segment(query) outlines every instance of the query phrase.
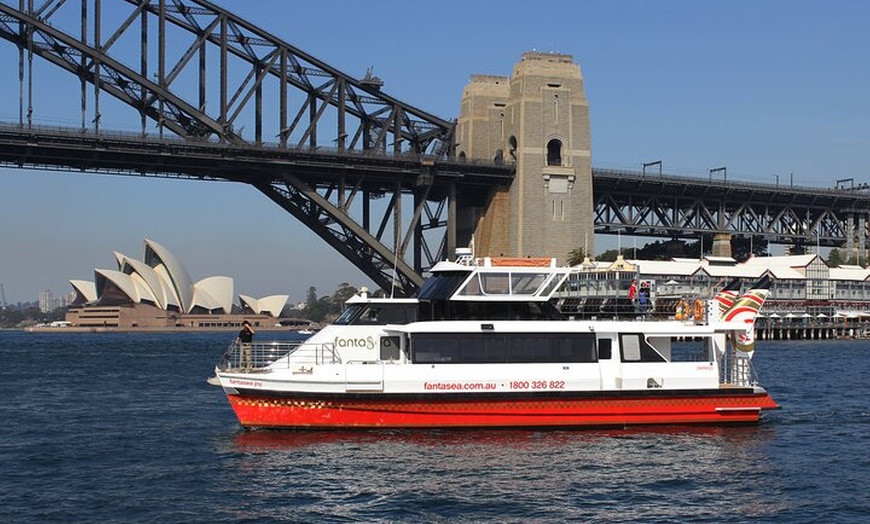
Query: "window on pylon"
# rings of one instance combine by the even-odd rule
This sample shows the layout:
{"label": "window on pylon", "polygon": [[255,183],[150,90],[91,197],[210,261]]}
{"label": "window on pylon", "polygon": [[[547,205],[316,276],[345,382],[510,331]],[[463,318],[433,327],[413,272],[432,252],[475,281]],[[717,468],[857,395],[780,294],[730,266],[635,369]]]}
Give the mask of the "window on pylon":
{"label": "window on pylon", "polygon": [[562,144],[560,140],[556,139],[553,139],[548,142],[547,147],[547,166],[562,166]]}

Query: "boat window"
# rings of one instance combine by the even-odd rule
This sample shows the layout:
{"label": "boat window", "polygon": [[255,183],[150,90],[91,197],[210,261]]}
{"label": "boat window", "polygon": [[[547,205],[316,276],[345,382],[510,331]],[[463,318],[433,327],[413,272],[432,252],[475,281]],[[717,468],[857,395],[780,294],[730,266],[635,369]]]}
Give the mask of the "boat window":
{"label": "boat window", "polygon": [[468,363],[501,363],[505,362],[505,339],[502,337],[494,337],[482,335],[461,340],[461,362]]}
{"label": "boat window", "polygon": [[400,350],[400,339],[398,336],[380,337],[380,360],[385,361],[395,361],[399,360]]}
{"label": "boat window", "polygon": [[686,340],[673,343],[670,349],[671,354],[668,361],[677,362],[712,362],[714,359],[714,351],[712,341],[709,337],[704,337],[699,340]]}
{"label": "boat window", "polygon": [[364,311],[360,318],[360,324],[374,324],[378,323],[379,318],[379,314],[380,308],[378,307],[368,306]]}
{"label": "boat window", "polygon": [[660,336],[658,337],[647,337],[646,342],[651,346],[667,361],[671,361],[671,337],[668,336],[664,337]]}
{"label": "boat window", "polygon": [[522,337],[513,337],[508,340],[508,360],[511,362],[536,362],[538,361],[549,362],[552,351],[552,346],[551,341],[544,337],[538,338],[531,336],[526,336]]}
{"label": "boat window", "polygon": [[612,340],[608,338],[598,340],[598,360],[610,360],[612,357]]}
{"label": "boat window", "polygon": [[535,296],[543,287],[544,295],[549,294],[560,279],[556,278],[551,281],[547,281],[551,274],[525,271],[521,272],[489,272],[481,271],[474,275],[468,281],[459,291],[458,295],[465,296],[507,295],[520,296]]}
{"label": "boat window", "polygon": [[379,304],[372,304],[364,305],[362,312],[356,319],[350,322],[351,324],[368,325],[399,324],[404,324],[416,321],[416,304],[407,304],[403,303],[397,304],[377,303]]}
{"label": "boat window", "polygon": [[560,320],[565,319],[554,306],[548,302],[507,302],[485,301],[450,301],[444,318],[471,320]]}
{"label": "boat window", "polygon": [[424,300],[445,300],[449,299],[468,276],[468,272],[464,272],[460,271],[435,275],[426,280],[416,294],[417,298]]}
{"label": "boat window", "polygon": [[461,288],[458,294],[464,296],[482,296],[483,294],[482,287],[480,281],[480,274],[474,275],[469,280],[464,287]]}
{"label": "boat window", "polygon": [[413,335],[411,339],[413,362],[420,363],[563,363],[597,362],[594,333],[552,334],[502,333],[466,333],[462,334],[428,333]]}
{"label": "boat window", "polygon": [[547,275],[538,273],[513,273],[511,276],[511,293],[517,295],[533,295],[541,286],[545,281]]}
{"label": "boat window", "polygon": [[667,360],[639,334],[622,334],[620,338],[621,354],[622,362],[663,362]]}
{"label": "boat window", "polygon": [[640,337],[636,335],[624,335],[621,340],[622,354],[622,361],[640,361]]}
{"label": "boat window", "polygon": [[459,339],[453,337],[442,335],[427,335],[412,338],[413,361],[416,363],[447,363],[459,361]]}
{"label": "boat window", "polygon": [[509,275],[504,273],[490,274],[485,274],[483,273],[479,275],[481,281],[480,284],[484,294],[491,295],[495,294],[500,295],[510,294],[509,281]]}
{"label": "boat window", "polygon": [[345,325],[350,324],[355,317],[359,314],[363,307],[362,305],[357,304],[348,306],[345,310],[334,322],[334,324]]}
{"label": "boat window", "polygon": [[548,296],[552,294],[567,278],[568,274],[566,272],[561,274],[556,274],[552,275],[549,281],[543,287],[538,294],[541,296]]}

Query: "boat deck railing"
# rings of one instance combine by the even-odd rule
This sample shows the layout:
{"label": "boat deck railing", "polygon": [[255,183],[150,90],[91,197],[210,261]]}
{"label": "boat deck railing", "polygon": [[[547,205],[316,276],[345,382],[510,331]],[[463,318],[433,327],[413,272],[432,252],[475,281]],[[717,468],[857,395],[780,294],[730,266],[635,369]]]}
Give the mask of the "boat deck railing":
{"label": "boat deck railing", "polygon": [[332,363],[336,363],[341,361],[332,344],[316,344],[300,342],[276,342],[231,343],[226,349],[218,367],[221,371],[236,371],[249,372],[265,369],[280,360],[285,360],[288,368],[294,366]]}
{"label": "boat deck railing", "polygon": [[725,353],[724,357],[720,361],[720,375],[722,384],[733,386],[748,387],[757,385],[759,381],[754,368],[750,359],[739,355],[734,348]]}

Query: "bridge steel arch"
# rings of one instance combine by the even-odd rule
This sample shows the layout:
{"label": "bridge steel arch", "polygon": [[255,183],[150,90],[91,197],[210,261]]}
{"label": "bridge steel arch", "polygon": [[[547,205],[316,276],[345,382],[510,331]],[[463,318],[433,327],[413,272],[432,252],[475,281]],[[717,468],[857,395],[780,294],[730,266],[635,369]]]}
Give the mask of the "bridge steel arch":
{"label": "bridge steel arch", "polygon": [[[224,178],[251,184],[308,226],[382,287],[408,295],[422,283],[422,273],[437,261],[452,254],[457,242],[456,222],[444,217],[456,208],[456,190],[431,189],[441,167],[453,157],[455,123],[430,114],[381,92],[382,82],[369,71],[362,80],[349,76],[206,0],[118,0],[104,13],[102,0],[25,0],[0,2],[0,37],[16,45],[19,51],[19,127],[34,130],[33,57],[39,57],[80,79],[82,132],[100,135],[105,94],[138,112],[142,139],[151,138],[149,123],[155,124],[157,137],[174,136],[196,144],[221,144],[227,148],[274,147],[283,151],[323,151],[328,159],[316,173],[299,169],[300,162],[284,162],[269,173],[239,165],[239,172],[215,174],[177,172],[181,176]],[[370,170],[353,170],[360,156],[401,156],[402,169],[391,178],[373,177]],[[124,170],[125,166],[87,165],[70,161],[53,163],[75,169]],[[494,165],[490,168],[508,185],[513,168]],[[451,166],[446,169],[460,182],[466,168]],[[411,195],[413,211],[402,210],[402,200]],[[371,216],[377,207],[385,208],[380,220]],[[388,205],[371,205],[389,194]],[[274,137],[278,144],[267,144],[265,137]],[[165,174],[166,169],[138,171]],[[350,217],[360,207],[361,219]],[[334,162],[335,155],[346,155],[341,162]]]}

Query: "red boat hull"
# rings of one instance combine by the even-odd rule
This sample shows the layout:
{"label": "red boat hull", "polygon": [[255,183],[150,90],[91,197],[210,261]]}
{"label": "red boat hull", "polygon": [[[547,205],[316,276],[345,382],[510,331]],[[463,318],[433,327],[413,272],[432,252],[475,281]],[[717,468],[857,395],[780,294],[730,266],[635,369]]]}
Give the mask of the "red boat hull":
{"label": "red boat hull", "polygon": [[592,397],[549,397],[500,399],[491,397],[438,398],[434,396],[403,398],[353,397],[320,399],[228,394],[228,398],[242,426],[278,428],[370,428],[525,427],[580,427],[682,424],[741,424],[758,422],[761,411],[779,407],[767,393],[757,393],[747,389],[745,393],[726,391],[726,392],[643,395],[603,394]]}

